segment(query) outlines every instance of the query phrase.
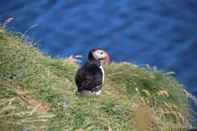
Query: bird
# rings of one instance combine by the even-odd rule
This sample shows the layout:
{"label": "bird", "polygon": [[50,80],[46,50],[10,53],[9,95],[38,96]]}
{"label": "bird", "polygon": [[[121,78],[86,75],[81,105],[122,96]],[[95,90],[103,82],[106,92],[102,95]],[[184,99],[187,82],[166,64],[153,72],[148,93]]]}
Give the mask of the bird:
{"label": "bird", "polygon": [[98,48],[94,48],[90,50],[88,54],[88,59],[77,71],[75,77],[75,82],[77,86],[77,93],[80,94],[86,94],[95,95],[97,96],[101,94],[101,89],[104,83],[105,75],[104,69],[103,66],[105,64],[110,64],[111,60],[111,58],[108,52],[102,49]]}

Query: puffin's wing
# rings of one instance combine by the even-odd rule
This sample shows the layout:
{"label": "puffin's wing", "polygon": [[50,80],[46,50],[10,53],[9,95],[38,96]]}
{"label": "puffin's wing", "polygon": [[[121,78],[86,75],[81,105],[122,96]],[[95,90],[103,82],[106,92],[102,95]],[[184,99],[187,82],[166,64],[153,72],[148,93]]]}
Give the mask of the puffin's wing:
{"label": "puffin's wing", "polygon": [[78,88],[78,90],[79,92],[85,90],[93,91],[97,91],[100,90],[102,83],[102,75],[103,75],[101,70],[96,64],[92,63],[87,63],[89,64],[86,64],[79,69],[76,74],[75,79],[76,84]]}

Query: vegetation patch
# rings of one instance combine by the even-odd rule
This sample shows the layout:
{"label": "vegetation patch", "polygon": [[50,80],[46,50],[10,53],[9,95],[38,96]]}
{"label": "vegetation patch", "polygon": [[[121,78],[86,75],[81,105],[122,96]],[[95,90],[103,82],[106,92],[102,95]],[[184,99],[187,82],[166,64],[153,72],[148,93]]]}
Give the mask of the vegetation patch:
{"label": "vegetation patch", "polygon": [[174,77],[166,73],[148,67],[141,67],[128,63],[114,63],[105,66],[106,74],[106,80],[103,88],[103,92],[101,96],[77,96],[75,84],[73,80],[76,71],[79,66],[70,58],[65,60],[61,59],[54,59],[42,54],[28,42],[17,34],[9,33],[0,27],[0,114],[0,129],[4,131],[19,131],[23,130],[38,131],[132,131],[153,130],[153,131],[173,129],[184,129],[190,126],[190,118],[188,101],[183,85],[176,81]]}

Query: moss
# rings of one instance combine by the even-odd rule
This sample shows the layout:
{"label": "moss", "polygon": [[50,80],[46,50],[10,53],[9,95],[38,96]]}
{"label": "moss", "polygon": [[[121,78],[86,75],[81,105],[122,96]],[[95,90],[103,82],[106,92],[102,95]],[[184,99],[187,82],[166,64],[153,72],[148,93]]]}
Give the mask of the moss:
{"label": "moss", "polygon": [[[106,74],[106,79],[102,95],[98,97],[92,96],[80,97],[75,95],[76,88],[73,80],[75,72],[79,66],[74,63],[70,63],[65,60],[48,58],[50,57],[42,54],[29,43],[15,33],[9,33],[4,29],[0,28],[0,100],[0,128],[6,131],[11,130],[32,129],[30,130],[69,131],[77,130],[92,131],[104,131],[108,130],[119,131],[135,131],[143,129],[150,130],[161,130],[171,128],[184,128],[189,126],[189,110],[188,101],[182,85],[172,76],[167,75],[166,73],[149,68],[139,67],[135,65],[127,63],[113,63],[110,65],[105,66]],[[148,111],[149,115],[145,115]],[[147,120],[149,121],[147,125]]]}

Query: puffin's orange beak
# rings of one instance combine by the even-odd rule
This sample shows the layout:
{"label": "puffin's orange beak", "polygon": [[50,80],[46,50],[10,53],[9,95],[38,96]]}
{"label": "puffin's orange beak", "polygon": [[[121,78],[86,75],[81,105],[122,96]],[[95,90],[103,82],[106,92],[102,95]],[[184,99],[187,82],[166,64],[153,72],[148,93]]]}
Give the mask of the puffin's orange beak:
{"label": "puffin's orange beak", "polygon": [[107,65],[111,63],[111,58],[109,54],[107,53],[106,57],[103,59],[103,64],[106,64]]}

